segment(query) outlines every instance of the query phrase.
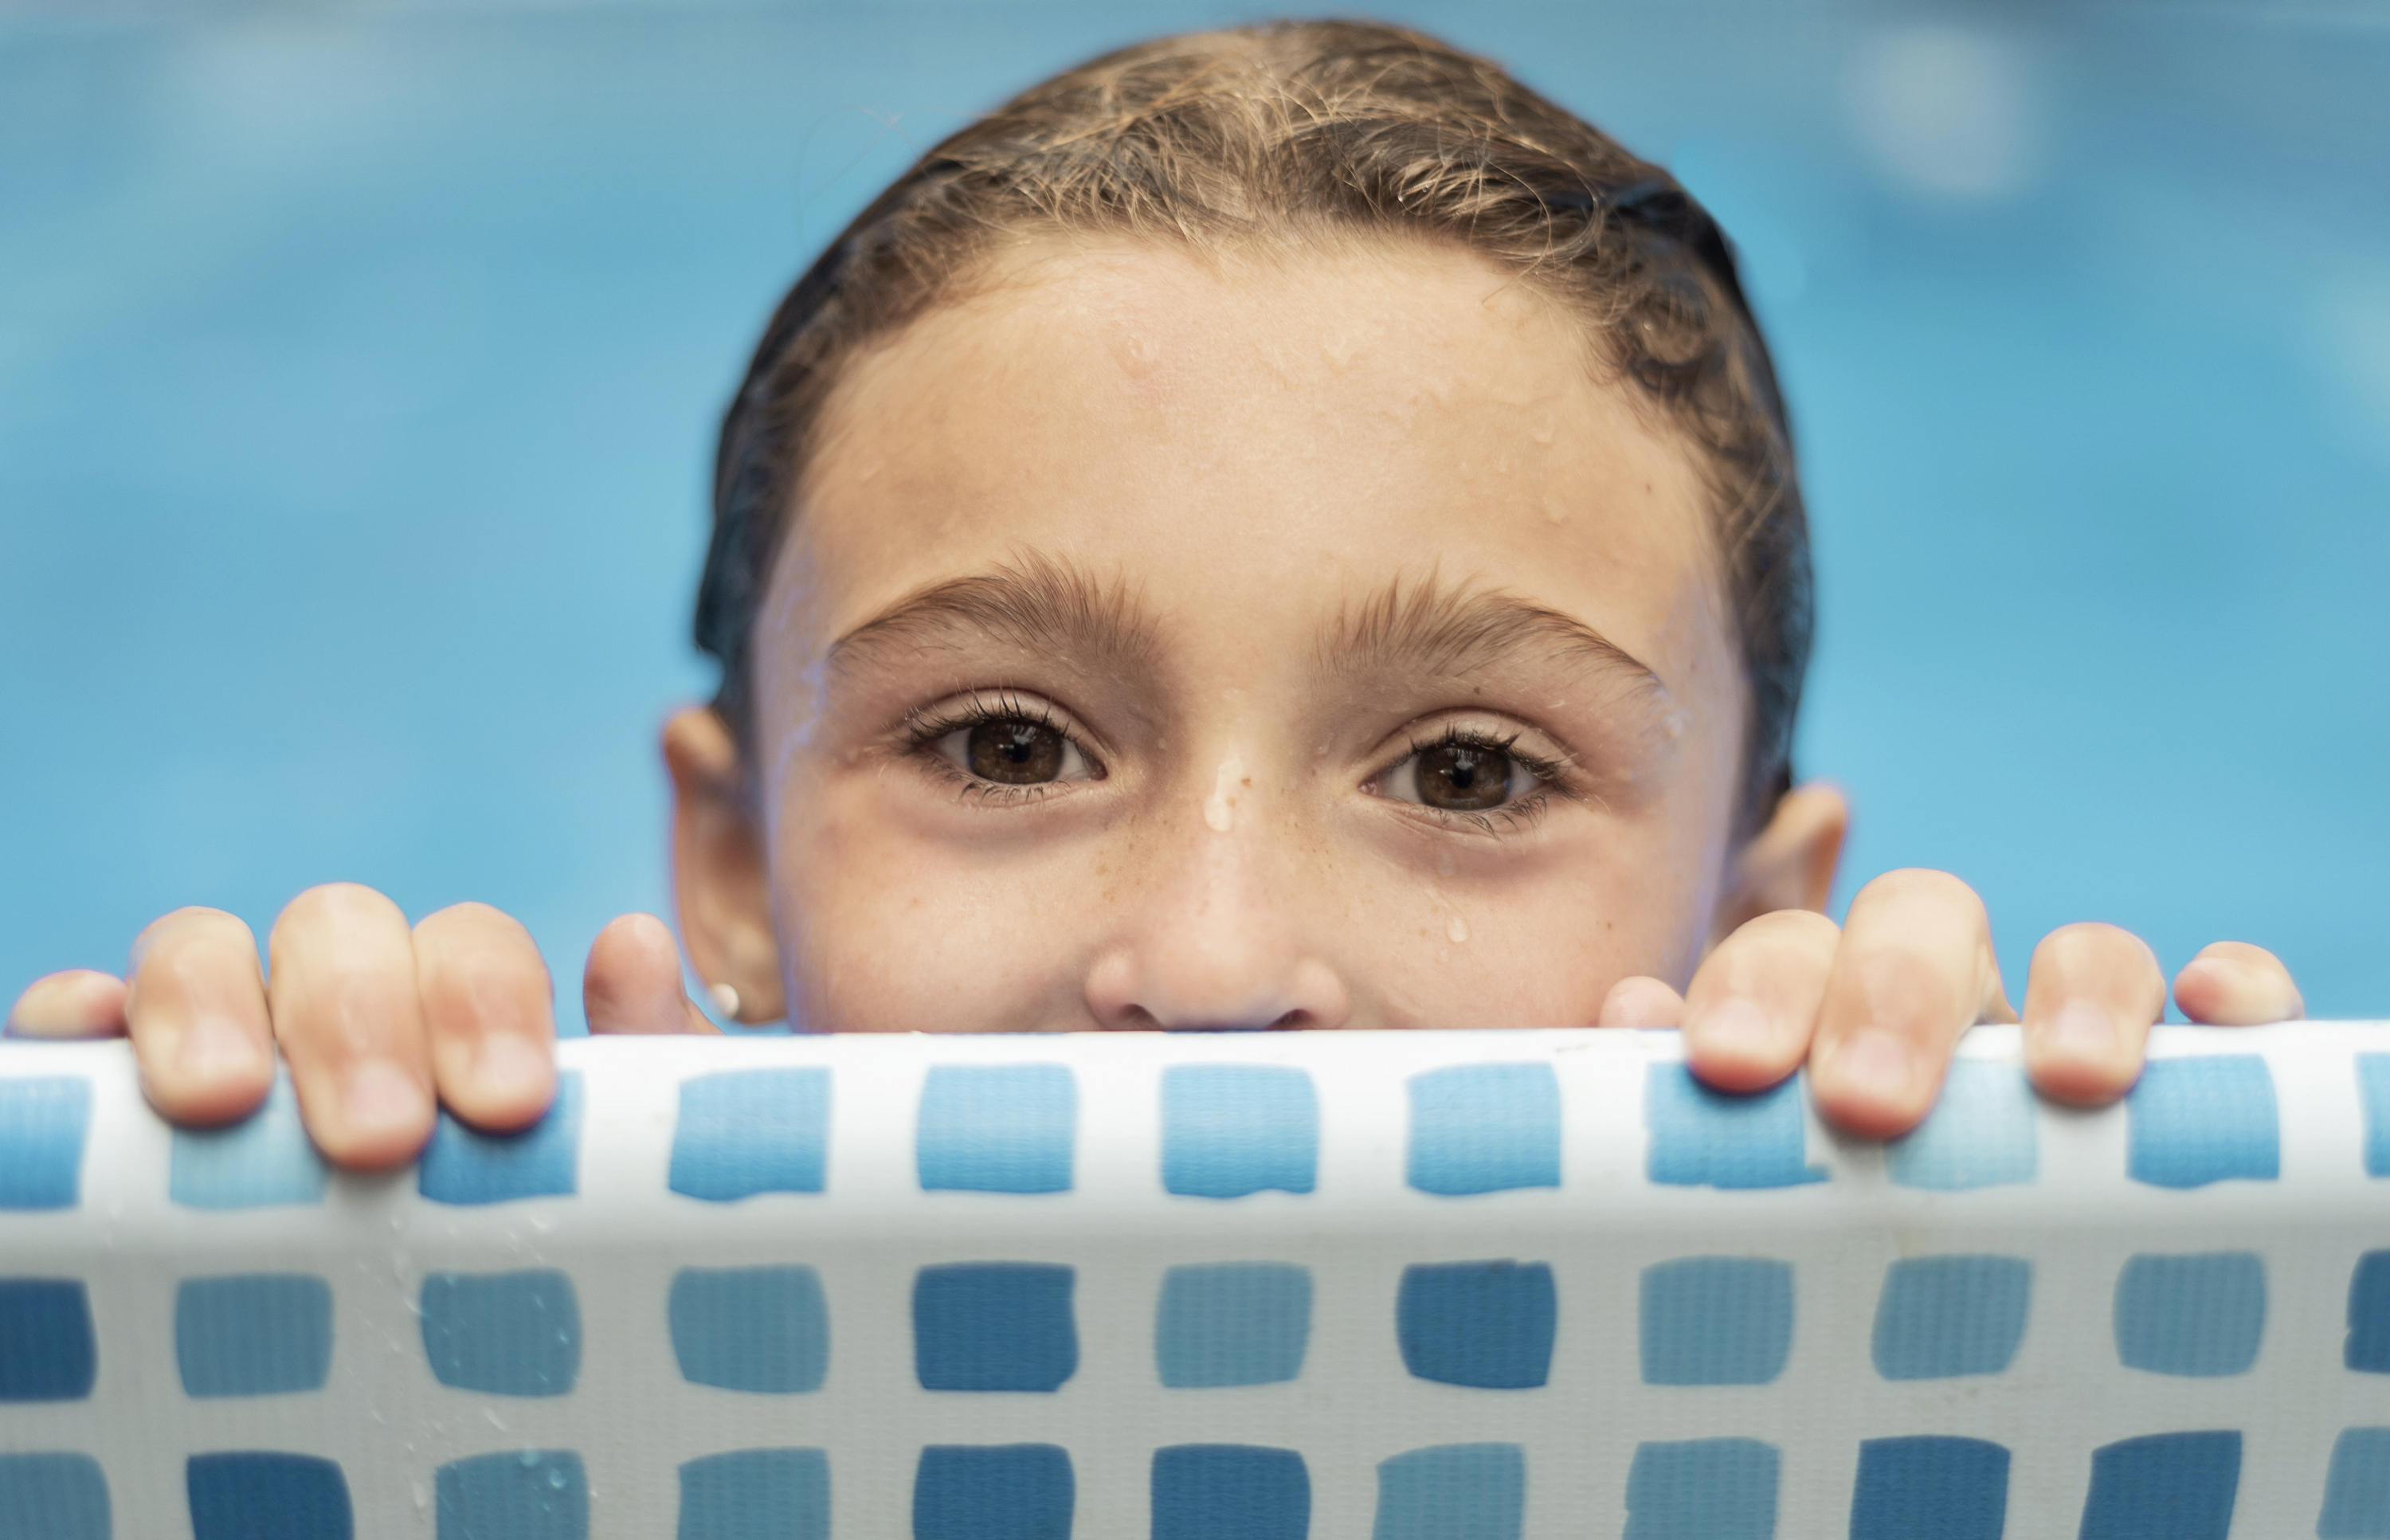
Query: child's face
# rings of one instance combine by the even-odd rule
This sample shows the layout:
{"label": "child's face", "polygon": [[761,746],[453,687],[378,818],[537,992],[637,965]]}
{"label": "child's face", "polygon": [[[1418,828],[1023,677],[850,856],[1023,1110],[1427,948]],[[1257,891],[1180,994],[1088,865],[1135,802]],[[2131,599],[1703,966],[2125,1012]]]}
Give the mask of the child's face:
{"label": "child's face", "polygon": [[1582,326],[1532,289],[1457,250],[1370,244],[1209,263],[1164,248],[1041,248],[1012,262],[976,298],[940,309],[847,367],[823,414],[819,443],[755,638],[761,864],[682,817],[684,917],[753,963],[773,943],[795,1021],[816,1029],[1001,1031],[1124,1027],[1510,1025],[1590,1022],[1613,982],[1644,972],[1681,983],[1739,898],[1732,837],[1747,698],[1712,545],[1712,512],[1690,450],[1594,363]]}

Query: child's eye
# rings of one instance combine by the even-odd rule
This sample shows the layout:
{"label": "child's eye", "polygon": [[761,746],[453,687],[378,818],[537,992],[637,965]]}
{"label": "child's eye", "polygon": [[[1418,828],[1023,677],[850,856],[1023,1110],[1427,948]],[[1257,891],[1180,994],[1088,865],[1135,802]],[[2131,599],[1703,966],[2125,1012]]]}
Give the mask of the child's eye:
{"label": "child's eye", "polygon": [[986,715],[929,739],[931,751],[972,777],[1001,787],[1040,787],[1065,779],[1096,779],[1097,772],[1086,754],[1062,730],[1032,715]]}
{"label": "child's eye", "polygon": [[1505,744],[1449,735],[1440,741],[1420,746],[1381,775],[1378,787],[1384,795],[1442,812],[1477,815],[1502,809],[1537,790],[1547,780]]}

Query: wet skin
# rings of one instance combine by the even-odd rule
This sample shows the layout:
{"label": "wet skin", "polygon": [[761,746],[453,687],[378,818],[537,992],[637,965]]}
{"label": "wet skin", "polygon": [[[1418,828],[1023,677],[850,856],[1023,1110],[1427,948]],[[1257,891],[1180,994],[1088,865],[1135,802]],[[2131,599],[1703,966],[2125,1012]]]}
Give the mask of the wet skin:
{"label": "wet skin", "polygon": [[[1697,1071],[1729,1089],[1770,1084],[1807,1061],[1825,1114],[1861,1135],[1902,1132],[1929,1110],[1958,1035],[1977,1020],[2011,1020],[1977,898],[1947,873],[1893,872],[1864,887],[1839,929],[1822,914],[1847,817],[1831,789],[1796,789],[1751,838],[1737,834],[1747,700],[1699,467],[1664,418],[1605,371],[1581,327],[1531,288],[1453,250],[1359,243],[1198,256],[1162,247],[1027,246],[842,374],[758,628],[755,735],[744,752],[711,712],[682,712],[663,732],[675,792],[675,895],[689,964],[746,1018],[842,1032],[1681,1024]],[[435,1096],[469,1122],[504,1129],[534,1118],[553,1090],[548,975],[524,930],[495,909],[463,905],[415,924],[370,890],[338,884],[300,895],[276,924],[264,979],[247,927],[219,911],[177,910],[142,933],[127,982],[84,971],[40,980],[17,1002],[11,1030],[44,1036],[132,1032],[153,1100],[172,1118],[220,1122],[257,1103],[280,1042],[310,1127],[333,1160],[367,1168],[406,1160],[428,1136]],[[2060,930],[2037,949],[2024,1008],[2029,1066],[2047,1094],[2099,1103],[2129,1087],[2167,990],[2149,948],[2114,926]],[[681,959],[660,920],[627,915],[599,936],[584,978],[593,1031],[711,1031],[681,994]],[[2191,1019],[2241,1023],[2297,1015],[2297,990],[2269,954],[2220,943],[2178,976],[2175,997]]]}

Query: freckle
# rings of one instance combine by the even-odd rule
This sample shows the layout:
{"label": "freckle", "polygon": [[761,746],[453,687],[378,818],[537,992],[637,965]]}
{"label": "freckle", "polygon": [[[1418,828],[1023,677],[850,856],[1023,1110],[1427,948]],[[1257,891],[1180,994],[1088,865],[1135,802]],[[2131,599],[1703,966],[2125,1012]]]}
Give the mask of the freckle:
{"label": "freckle", "polygon": [[1447,939],[1454,944],[1465,944],[1470,939],[1469,929],[1463,918],[1456,914],[1449,919],[1446,929]]}

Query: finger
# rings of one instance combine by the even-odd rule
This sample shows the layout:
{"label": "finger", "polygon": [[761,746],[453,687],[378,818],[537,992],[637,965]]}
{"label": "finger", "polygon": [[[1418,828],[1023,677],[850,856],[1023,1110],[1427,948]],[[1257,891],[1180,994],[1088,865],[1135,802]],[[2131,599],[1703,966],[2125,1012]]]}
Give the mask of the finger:
{"label": "finger", "polygon": [[1864,887],[1851,905],[1827,986],[1810,1057],[1812,1093],[1822,1115],[1853,1134],[1880,1138],[1905,1133],[1921,1122],[1937,1097],[1951,1053],[1966,1028],[1985,1018],[2013,1020],[2000,985],[1983,904],[1969,887],[1946,872],[1905,869],[1882,876]]}
{"label": "finger", "polygon": [[269,938],[270,1001],[276,1032],[289,1059],[303,1120],[320,1149],[337,1165],[378,1170],[403,1162],[419,1152],[434,1127],[433,1084],[409,926],[395,904],[377,892],[354,884],[330,884],[302,892],[279,917]]}
{"label": "finger", "polygon": [[176,1123],[212,1124],[243,1116],[259,1105],[272,1087],[276,1058],[254,935],[238,918],[218,910],[185,907],[152,922],[135,940],[122,1008],[134,1044],[146,1096],[163,1116]]}
{"label": "finger", "polygon": [[1808,1052],[1842,933],[1832,920],[1814,911],[1788,910],[1763,915],[1736,929],[1701,965],[1688,992],[1684,1019],[1685,1049],[1689,1064],[1700,1080],[1726,1091],[1749,1092],[1775,1084],[1793,1073]]}
{"label": "finger", "polygon": [[100,1038],[124,1035],[126,1029],[124,1011],[125,982],[112,975],[90,969],[74,969],[49,974],[29,984],[11,1007],[0,1035],[46,1039]]}
{"label": "finger", "polygon": [[2164,1013],[2165,982],[2154,956],[2140,939],[2114,925],[2080,922],[2053,930],[2036,948],[2028,978],[2023,1028],[2025,1061],[2035,1085],[2051,1098],[2086,1107],[2106,1105],[2125,1094],[2139,1075],[2148,1030]]}
{"label": "finger", "polygon": [[2245,943],[2223,942],[2207,946],[2175,977],[2174,999],[2191,1021],[2203,1024],[2238,1026],[2299,1020],[2305,1017],[2304,1000],[2287,968],[2269,951]]}
{"label": "finger", "polygon": [[1621,980],[1608,992],[1598,1014],[1596,1025],[1602,1028],[1673,1030],[1682,1024],[1686,1003],[1674,988],[1658,979],[1643,975]]}
{"label": "finger", "polygon": [[713,1033],[719,1031],[683,992],[680,953],[669,929],[657,916],[630,913],[610,922],[593,943],[585,974],[585,1010],[591,1033]]}
{"label": "finger", "polygon": [[416,976],[438,1098],[461,1120],[484,1129],[519,1129],[539,1119],[553,1097],[556,1082],[552,987],[547,970],[528,931],[516,919],[486,905],[464,904],[436,912],[417,925],[413,934]]}

